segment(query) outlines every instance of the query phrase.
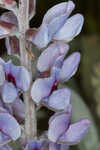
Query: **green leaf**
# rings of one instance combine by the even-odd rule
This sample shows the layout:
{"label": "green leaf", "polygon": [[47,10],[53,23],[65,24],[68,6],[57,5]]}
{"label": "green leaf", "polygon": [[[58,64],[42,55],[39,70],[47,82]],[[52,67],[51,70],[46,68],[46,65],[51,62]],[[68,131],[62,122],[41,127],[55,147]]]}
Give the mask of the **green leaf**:
{"label": "green leaf", "polygon": [[91,111],[90,113],[89,109],[84,102],[82,98],[83,97],[80,97],[73,89],[72,91],[72,96],[71,100],[73,108],[72,111],[73,109],[72,116],[72,121],[75,122],[82,118],[87,118],[91,121],[91,125],[87,136],[83,139],[84,140],[79,143],[81,144],[78,144],[79,149],[82,150],[98,150],[100,149],[99,138],[96,125],[92,116]]}

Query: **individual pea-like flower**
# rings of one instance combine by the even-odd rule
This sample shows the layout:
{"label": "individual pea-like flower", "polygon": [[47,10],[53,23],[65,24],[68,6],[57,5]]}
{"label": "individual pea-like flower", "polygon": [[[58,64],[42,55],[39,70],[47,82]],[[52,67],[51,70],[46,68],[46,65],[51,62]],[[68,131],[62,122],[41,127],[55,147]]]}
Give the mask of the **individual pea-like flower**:
{"label": "individual pea-like flower", "polygon": [[21,66],[17,66],[13,65],[11,61],[8,61],[7,63],[2,60],[0,62],[0,74],[1,78],[0,78],[1,94],[2,98],[5,103],[10,103],[17,99],[18,98],[21,91],[26,92],[28,90],[30,83],[30,78],[29,73],[26,69],[25,67]]}
{"label": "individual pea-like flower", "polygon": [[88,128],[90,127],[90,122],[89,120],[85,118],[86,119],[82,119],[76,122],[77,123],[70,124],[70,122],[72,114],[72,107],[70,104],[67,110],[67,111],[62,112],[58,112],[53,115],[50,119],[49,121],[48,138],[49,140],[55,143],[62,144],[67,144],[68,146],[70,145],[74,145],[80,142],[88,132]]}
{"label": "individual pea-like flower", "polygon": [[[0,106],[0,144],[4,145],[2,144],[10,140],[11,142],[11,140],[16,141],[21,135],[21,131],[20,127],[18,123],[14,117],[8,113],[8,111]],[[9,147],[7,146],[5,147],[5,146],[1,149],[5,148],[5,149],[6,150],[6,147]]]}
{"label": "individual pea-like flower", "polygon": [[68,18],[70,15],[75,6],[75,4],[71,1],[70,0],[67,2],[63,2],[56,5],[49,9],[47,12],[44,16],[41,26],[37,29],[33,28],[34,29],[29,29],[26,33],[27,40],[31,41],[34,44],[39,48],[43,48],[47,46],[50,41],[54,40],[58,41],[56,40],[62,41],[69,42],[80,33],[83,25],[84,19],[82,15],[80,14],[76,14],[69,18]]}
{"label": "individual pea-like flower", "polygon": [[33,100],[37,105],[42,104],[46,106],[50,109],[56,111],[61,111],[67,109],[67,107],[70,103],[71,92],[70,91],[68,88],[57,89],[60,81],[66,81],[70,78],[76,73],[80,60],[80,53],[76,52],[72,54],[66,59],[64,61],[64,57],[68,51],[69,47],[65,44],[61,42],[54,42],[56,43],[52,44],[45,50],[43,52],[40,56],[38,60],[37,67],[40,72],[45,72],[49,70],[50,72],[50,77],[40,78],[36,79],[32,86],[31,95]]}
{"label": "individual pea-like flower", "polygon": [[90,127],[90,122],[89,120],[85,118],[80,120],[75,123],[71,124],[72,109],[72,105],[70,104],[68,107],[67,111],[59,112],[55,113],[50,119],[49,122],[49,127],[47,132],[45,133],[43,137],[41,137],[39,141],[34,141],[30,140],[28,144],[27,143],[24,150],[26,150],[28,147],[28,150],[69,150],[69,147],[72,145],[74,145],[80,142],[88,132],[88,128]]}

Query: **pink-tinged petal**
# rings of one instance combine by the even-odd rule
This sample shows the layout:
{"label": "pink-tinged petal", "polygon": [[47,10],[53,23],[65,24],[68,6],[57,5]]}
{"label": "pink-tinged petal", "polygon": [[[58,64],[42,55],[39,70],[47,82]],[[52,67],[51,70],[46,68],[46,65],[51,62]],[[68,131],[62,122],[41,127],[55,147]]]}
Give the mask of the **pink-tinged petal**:
{"label": "pink-tinged petal", "polygon": [[17,121],[21,122],[20,123],[24,121],[25,117],[25,106],[21,99],[17,99],[12,103],[11,107],[12,106],[13,113],[14,117],[18,120]]}
{"label": "pink-tinged petal", "polygon": [[13,11],[13,12],[17,13],[17,4],[15,0],[0,0],[0,7]]}
{"label": "pink-tinged petal", "polygon": [[81,120],[69,126],[68,130],[59,138],[59,142],[61,143],[65,143],[69,145],[73,145],[79,143],[84,137],[85,136],[86,136],[88,132],[88,128],[90,127],[90,121],[87,119],[81,119]]}
{"label": "pink-tinged petal", "polygon": [[55,142],[61,137],[61,135],[65,133],[69,126],[69,124],[71,116],[71,110],[72,112],[71,106],[67,111],[67,112],[56,113],[54,116],[52,116],[49,122],[48,137],[50,141]]}
{"label": "pink-tinged petal", "polygon": [[46,78],[41,78],[43,79],[40,78],[36,80],[35,81],[32,86],[31,92],[31,96],[34,102],[38,103],[42,101],[40,100],[42,100],[49,96],[50,93],[54,83],[55,79],[55,78],[53,75],[52,77]]}
{"label": "pink-tinged petal", "polygon": [[60,150],[60,144],[55,144],[57,143],[50,142],[49,145],[49,150]]}
{"label": "pink-tinged petal", "polygon": [[66,44],[62,42],[54,42],[54,43],[50,45],[47,49],[44,50],[38,59],[37,65],[37,69],[41,72],[43,72],[47,71],[52,67],[54,63],[57,58],[58,57],[63,55],[64,56],[65,56],[69,49],[69,46]]}
{"label": "pink-tinged petal", "polygon": [[66,22],[62,27],[53,37],[54,40],[59,40],[69,42],[80,33],[83,25],[84,19],[82,15],[81,14],[77,14],[69,18]]}
{"label": "pink-tinged petal", "polygon": [[68,17],[72,11],[73,10],[75,6],[73,2],[71,1],[67,2],[63,2],[56,5],[49,9],[45,15],[43,19],[43,23],[44,21],[47,25],[48,24],[54,19],[57,17],[62,16],[60,15],[66,14]]}
{"label": "pink-tinged petal", "polygon": [[7,49],[8,55],[17,54],[18,54],[19,50],[19,41],[16,36],[13,36],[5,39],[5,44]]}
{"label": "pink-tinged petal", "polygon": [[4,84],[5,80],[5,73],[3,68],[1,64],[0,66],[0,86],[2,86]]}
{"label": "pink-tinged petal", "polygon": [[60,111],[65,110],[66,111],[70,103],[71,93],[71,91],[67,88],[62,88],[64,89],[59,89],[53,92],[52,95],[50,95],[48,102],[49,107],[52,107],[50,108],[56,111]]}
{"label": "pink-tinged petal", "polygon": [[75,52],[72,54],[66,59],[65,60],[61,69],[60,72],[59,76],[60,80],[62,80],[66,81],[73,76],[76,72],[78,68],[78,66],[80,62],[80,53],[79,52]]}
{"label": "pink-tinged petal", "polygon": [[61,144],[60,146],[60,150],[69,150],[69,146],[65,144]]}
{"label": "pink-tinged petal", "polygon": [[38,47],[40,49],[46,47],[50,41],[51,40],[48,35],[48,28],[46,24],[44,23],[37,29],[30,29],[26,32],[26,36],[27,40],[28,40]]}
{"label": "pink-tinged petal", "polygon": [[17,122],[10,114],[6,113],[0,113],[0,128],[1,132],[2,132],[12,139],[13,140],[15,141],[16,140],[20,137],[21,133],[21,130],[19,124]]}
{"label": "pink-tinged petal", "polygon": [[9,23],[2,21],[0,21],[0,39],[3,38],[4,38],[8,36],[13,35],[17,30],[17,29],[14,24]]}
{"label": "pink-tinged petal", "polygon": [[0,150],[13,150],[9,145],[5,145],[5,146],[0,147]]}
{"label": "pink-tinged petal", "polygon": [[17,91],[15,87],[12,83],[7,82],[7,83],[4,84],[2,88],[2,93],[1,94],[4,102],[6,103],[10,103],[14,101],[15,99],[16,101],[17,95]]}
{"label": "pink-tinged petal", "polygon": [[17,27],[18,26],[18,22],[17,18],[12,11],[7,12],[3,13],[0,17],[0,20],[5,22],[13,24]]}

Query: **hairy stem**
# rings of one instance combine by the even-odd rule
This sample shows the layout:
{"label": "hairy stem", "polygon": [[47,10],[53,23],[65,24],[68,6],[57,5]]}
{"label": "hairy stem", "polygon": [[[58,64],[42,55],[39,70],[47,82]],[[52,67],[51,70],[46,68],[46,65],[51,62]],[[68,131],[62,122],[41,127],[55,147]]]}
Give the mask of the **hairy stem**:
{"label": "hairy stem", "polygon": [[[31,61],[28,54],[26,50],[26,44],[25,33],[26,31],[29,27],[29,21],[28,17],[29,13],[28,14],[29,10],[29,0],[20,0],[19,5],[19,14],[18,18],[20,34],[19,38],[20,46],[20,60],[22,65],[26,67],[30,74],[31,81],[32,83],[31,63]],[[26,138],[27,140],[32,139],[36,136],[37,132],[36,117],[35,105],[30,96],[30,93],[31,85],[29,89],[24,95],[25,109],[25,126]]]}

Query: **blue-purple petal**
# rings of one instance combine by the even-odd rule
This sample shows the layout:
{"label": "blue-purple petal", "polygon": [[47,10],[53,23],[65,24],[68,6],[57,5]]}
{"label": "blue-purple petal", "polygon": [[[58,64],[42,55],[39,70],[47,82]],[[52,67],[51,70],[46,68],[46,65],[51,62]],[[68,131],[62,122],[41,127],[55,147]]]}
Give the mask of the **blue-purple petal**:
{"label": "blue-purple petal", "polygon": [[57,141],[60,137],[63,133],[64,134],[67,129],[68,128],[71,116],[71,112],[72,110],[70,106],[68,110],[66,111],[68,112],[63,112],[57,113],[53,116],[50,118],[49,123],[48,135],[48,139],[53,142],[57,142]]}
{"label": "blue-purple petal", "polygon": [[71,93],[71,91],[67,88],[62,88],[64,89],[59,89],[53,92],[50,96],[48,100],[48,106],[52,108],[51,109],[55,110],[56,111],[68,110],[67,109],[70,103]]}
{"label": "blue-purple petal", "polygon": [[18,88],[24,91],[27,91],[29,89],[30,83],[30,77],[29,73],[25,67],[23,66],[19,66],[15,68],[20,72],[16,75],[18,76],[15,76],[16,80],[16,84]]}
{"label": "blue-purple petal", "polygon": [[78,66],[80,62],[80,53],[79,52],[75,52],[72,54],[66,59],[65,60],[61,69],[60,72],[59,76],[60,80],[66,81],[73,76],[76,72],[78,68]]}
{"label": "blue-purple petal", "polygon": [[88,128],[90,127],[90,121],[87,119],[81,119],[81,120],[69,126],[68,130],[59,138],[60,143],[64,143],[69,145],[73,145],[79,143],[84,137],[85,136],[86,136],[88,132]]}
{"label": "blue-purple petal", "polygon": [[16,100],[18,94],[17,91],[15,87],[12,83],[7,82],[3,85],[2,89],[2,93],[1,91],[2,98],[5,103],[10,103],[14,101],[15,100]]}
{"label": "blue-purple petal", "polygon": [[45,99],[48,95],[49,96],[50,93],[55,80],[55,78],[53,75],[52,77],[46,78],[40,78],[36,80],[35,81],[32,86],[31,92],[31,96],[34,102],[38,103],[37,104],[41,102],[41,100]]}
{"label": "blue-purple petal", "polygon": [[69,49],[69,46],[66,44],[62,42],[54,42],[54,43],[50,45],[47,49],[44,50],[38,59],[37,65],[37,69],[41,72],[44,72],[50,69],[53,65],[56,60],[59,56],[65,56]]}
{"label": "blue-purple petal", "polygon": [[21,130],[19,124],[17,122],[10,114],[6,113],[0,113],[0,128],[1,132],[2,132],[12,139],[13,140],[15,141],[16,140],[20,137],[21,133]]}

